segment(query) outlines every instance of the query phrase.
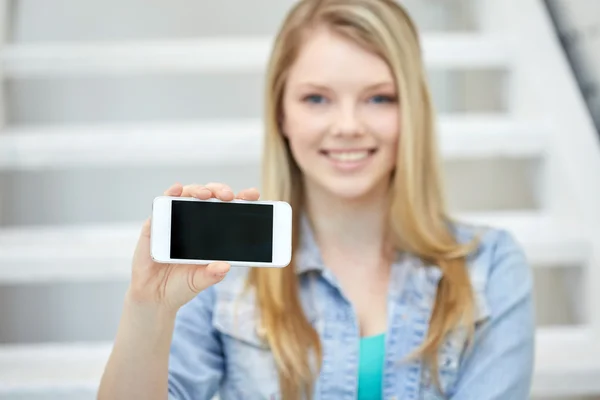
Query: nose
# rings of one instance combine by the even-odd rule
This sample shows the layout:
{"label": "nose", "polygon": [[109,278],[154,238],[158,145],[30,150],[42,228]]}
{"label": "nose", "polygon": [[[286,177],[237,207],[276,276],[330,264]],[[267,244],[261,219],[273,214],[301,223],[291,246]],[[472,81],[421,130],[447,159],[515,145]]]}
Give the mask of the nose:
{"label": "nose", "polygon": [[333,135],[338,136],[360,136],[365,133],[364,129],[355,106],[352,102],[348,102],[340,105],[337,113],[336,113],[332,131]]}

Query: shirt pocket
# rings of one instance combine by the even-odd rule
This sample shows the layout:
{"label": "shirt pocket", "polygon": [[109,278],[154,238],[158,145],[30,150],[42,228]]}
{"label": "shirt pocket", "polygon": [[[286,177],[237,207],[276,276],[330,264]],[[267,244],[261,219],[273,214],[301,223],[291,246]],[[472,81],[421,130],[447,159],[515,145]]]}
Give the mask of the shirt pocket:
{"label": "shirt pocket", "polygon": [[213,317],[213,326],[220,334],[223,346],[225,369],[224,391],[228,393],[238,393],[242,398],[255,399],[267,399],[276,398],[279,394],[279,385],[276,364],[267,341],[262,338],[259,328],[258,310],[253,302],[242,297],[238,298],[222,298],[216,301]]}
{"label": "shirt pocket", "polygon": [[[467,328],[460,327],[451,331],[444,341],[439,351],[438,364],[439,373],[438,371],[439,383],[443,392],[440,392],[428,368],[424,367],[423,371],[422,388],[422,400],[446,400],[452,396],[456,386],[459,375],[462,358],[467,345],[468,333]],[[476,313],[475,320],[476,328],[485,322],[490,316],[490,312],[484,291],[476,290],[475,293]]]}

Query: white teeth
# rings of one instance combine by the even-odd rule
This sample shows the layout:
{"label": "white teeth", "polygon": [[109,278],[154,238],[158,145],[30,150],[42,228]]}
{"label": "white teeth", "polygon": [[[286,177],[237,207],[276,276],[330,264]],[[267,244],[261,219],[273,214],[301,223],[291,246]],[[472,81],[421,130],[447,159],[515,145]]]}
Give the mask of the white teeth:
{"label": "white teeth", "polygon": [[363,159],[369,156],[369,151],[358,151],[356,152],[329,152],[328,155],[331,158],[340,161],[358,161]]}

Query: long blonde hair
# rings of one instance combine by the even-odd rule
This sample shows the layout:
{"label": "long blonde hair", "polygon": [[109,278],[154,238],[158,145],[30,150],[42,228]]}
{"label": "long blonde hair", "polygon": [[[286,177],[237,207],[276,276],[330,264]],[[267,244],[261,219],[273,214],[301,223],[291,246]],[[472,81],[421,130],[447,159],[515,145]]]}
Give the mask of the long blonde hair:
{"label": "long blonde hair", "polygon": [[[426,79],[417,30],[406,11],[393,0],[301,0],[291,10],[276,38],[267,73],[265,119],[266,136],[264,148],[262,193],[265,199],[285,200],[291,204],[294,211],[294,250],[298,245],[298,218],[302,209],[303,191],[301,173],[281,132],[282,98],[289,69],[300,51],[305,36],[318,27],[325,27],[377,54],[387,62],[395,77],[401,110],[400,126],[401,130],[396,166],[391,185],[390,231],[396,249],[409,252],[441,268],[442,274],[426,340],[417,351],[432,370],[437,381],[437,353],[447,333],[463,322],[473,325],[474,302],[465,259],[472,246],[459,244],[452,233],[444,203],[435,135],[433,106]],[[260,310],[262,330],[271,347],[278,368],[282,397],[287,400],[310,397],[317,372],[312,361],[322,361],[320,338],[305,316],[300,299],[294,258],[292,263],[284,269],[252,269],[247,283],[255,290],[257,304]]]}

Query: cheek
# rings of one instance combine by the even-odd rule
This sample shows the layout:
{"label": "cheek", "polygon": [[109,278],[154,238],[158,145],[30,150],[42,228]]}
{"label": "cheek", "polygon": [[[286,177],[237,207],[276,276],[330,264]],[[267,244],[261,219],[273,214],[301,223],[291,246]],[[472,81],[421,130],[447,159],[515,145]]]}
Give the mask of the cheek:
{"label": "cheek", "polygon": [[389,109],[375,110],[371,110],[367,115],[367,124],[371,132],[376,135],[381,145],[386,147],[386,150],[391,150],[396,151],[396,147],[400,136],[400,128],[399,113],[397,109],[390,107]]}
{"label": "cheek", "polygon": [[301,151],[308,148],[318,148],[323,134],[327,130],[328,122],[327,114],[321,113],[317,113],[307,107],[303,104],[298,102],[289,101],[284,104],[284,122],[283,129],[292,147],[292,151]]}

